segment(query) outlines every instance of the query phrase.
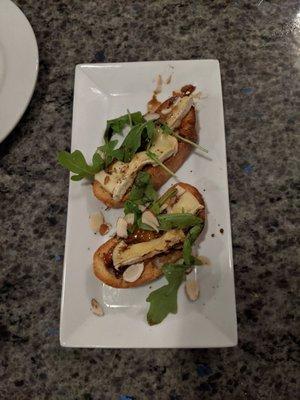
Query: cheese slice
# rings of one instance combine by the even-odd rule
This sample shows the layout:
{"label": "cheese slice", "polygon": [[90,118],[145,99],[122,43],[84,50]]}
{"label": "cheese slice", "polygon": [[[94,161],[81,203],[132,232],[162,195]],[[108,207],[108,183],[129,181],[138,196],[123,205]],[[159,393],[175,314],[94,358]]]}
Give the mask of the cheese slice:
{"label": "cheese slice", "polygon": [[[139,170],[148,164],[152,164],[155,162],[148,157],[145,151],[135,154],[130,163],[117,162],[113,164],[111,172],[101,171],[95,175],[95,179],[100,183],[102,187],[112,195],[113,199],[118,201],[121,200],[127,191],[133,184],[135,178]],[[155,154],[162,163],[178,151],[178,140],[173,136],[162,133],[159,129],[152,145],[149,150]]]}
{"label": "cheese slice", "polygon": [[169,212],[170,213],[187,213],[196,214],[199,210],[204,208],[204,207],[190,191],[185,191],[179,198],[176,203],[172,206]]}
{"label": "cheese slice", "polygon": [[122,241],[114,248],[112,257],[114,266],[117,270],[120,266],[124,266],[134,264],[155,256],[155,255],[163,253],[167,251],[175,245],[184,241],[185,237],[183,230],[178,229],[174,229],[165,233],[161,236],[159,238],[148,241],[130,245],[126,245],[125,241]]}
{"label": "cheese slice", "polygon": [[191,96],[185,96],[180,99],[180,100],[171,110],[171,111],[167,116],[165,121],[168,126],[173,129],[177,128],[180,124],[183,118],[186,116],[190,109],[193,104],[193,97]]}

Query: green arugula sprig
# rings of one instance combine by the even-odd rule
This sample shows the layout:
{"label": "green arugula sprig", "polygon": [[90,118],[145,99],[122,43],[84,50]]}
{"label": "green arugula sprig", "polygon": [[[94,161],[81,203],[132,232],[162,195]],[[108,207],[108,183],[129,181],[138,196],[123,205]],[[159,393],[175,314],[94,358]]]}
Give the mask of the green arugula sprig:
{"label": "green arugula sprig", "polygon": [[132,188],[128,199],[136,204],[141,205],[154,202],[158,197],[158,195],[152,184],[150,174],[144,171],[139,171],[135,180],[135,182]]}
{"label": "green arugula sprig", "polygon": [[176,195],[178,191],[177,190],[175,187],[172,187],[166,191],[160,198],[153,202],[153,203],[149,208],[154,214],[158,215],[160,212],[160,210],[164,203],[168,200]]}
{"label": "green arugula sprig", "polygon": [[133,213],[135,217],[135,221],[132,227],[129,228],[130,233],[134,231],[137,227],[144,228],[141,224],[141,218],[142,212],[139,208],[139,205],[143,205],[155,202],[157,199],[158,195],[152,184],[150,174],[144,171],[140,171],[137,176],[134,184],[131,190],[129,195],[129,199],[125,202],[124,207],[124,211],[125,215],[129,213]]}
{"label": "green arugula sprig", "polygon": [[150,147],[153,141],[155,133],[155,125],[153,121],[146,121],[133,127],[125,138],[120,148],[123,152],[123,162],[130,162],[134,154],[139,151],[145,150]]}
{"label": "green arugula sprig", "polygon": [[196,226],[203,227],[203,220],[199,217],[189,213],[159,214],[161,205],[170,198],[177,194],[177,188],[171,188],[162,196],[158,200],[158,195],[151,182],[151,177],[149,173],[142,171],[140,171],[137,176],[130,193],[129,198],[124,205],[124,214],[134,213],[136,225],[140,228],[146,230],[154,230],[153,228],[141,222],[142,213],[138,205],[146,205],[149,210],[156,214],[159,224],[158,229],[161,231],[167,231],[173,229],[187,229]]}
{"label": "green arugula sprig", "polygon": [[191,228],[185,239],[183,247],[183,257],[184,263],[187,267],[193,265],[201,265],[201,264],[198,258],[194,257],[192,254],[192,246],[195,241],[200,234],[203,228],[203,224],[199,224],[201,225],[196,225]]}
{"label": "green arugula sprig", "polygon": [[141,115],[141,119],[136,117],[137,112],[132,114],[128,114],[119,118],[112,124],[108,121],[110,128],[114,127],[116,133],[120,133],[120,128],[130,124],[131,128],[119,148],[115,148],[118,142],[117,140],[111,140],[112,136],[111,134],[109,141],[107,134],[105,137],[105,144],[99,147],[98,149],[105,161],[105,167],[106,167],[116,160],[122,161],[126,163],[130,162],[135,154],[139,151],[145,150],[151,146],[155,135],[155,125],[153,121],[145,121]]}
{"label": "green arugula sprig", "polygon": [[141,112],[137,111],[139,112],[129,113],[129,112],[126,114],[114,119],[108,120],[107,123],[106,129],[104,134],[104,138],[106,142],[111,140],[113,134],[120,134],[122,133],[124,128],[128,125],[132,127],[132,126],[140,124],[144,122],[145,122]]}
{"label": "green arugula sprig", "polygon": [[107,142],[103,145],[97,148],[97,151],[101,154],[104,161],[104,167],[106,168],[115,160],[123,161],[124,157],[124,150],[119,148],[115,149],[116,146],[118,142],[117,140],[112,140]]}
{"label": "green arugula sprig", "polygon": [[164,320],[169,313],[177,314],[177,293],[180,286],[184,278],[186,269],[185,265],[177,264],[167,264],[162,267],[165,276],[167,280],[168,284],[150,293],[146,300],[150,305],[147,315],[147,320],[149,325],[153,325],[158,324]]}
{"label": "green arugula sprig", "polygon": [[185,239],[183,247],[183,262],[175,264],[165,264],[162,268],[168,284],[150,293],[146,300],[150,305],[147,315],[147,320],[150,325],[160,324],[170,313],[177,314],[177,298],[178,290],[185,278],[188,268],[193,265],[198,265],[200,264],[199,260],[192,256],[192,246],[195,241],[201,232],[203,226],[197,225],[192,227]]}
{"label": "green arugula sprig", "polygon": [[76,150],[71,153],[64,151],[59,152],[58,157],[58,162],[64,167],[75,174],[70,178],[74,181],[78,181],[84,178],[93,179],[94,175],[102,169],[104,168],[104,161],[100,155],[96,152],[93,156],[92,161],[92,165],[89,165],[86,161],[84,155],[78,150]]}
{"label": "green arugula sprig", "polygon": [[157,216],[158,221],[159,223],[159,227],[158,229],[162,231],[167,231],[173,229],[184,229],[189,228],[195,226],[201,226],[203,225],[203,221],[201,218],[190,213],[175,213],[171,214],[162,214]]}
{"label": "green arugula sprig", "polygon": [[[127,114],[115,119],[108,120],[104,136],[105,142],[102,146],[98,147],[97,150],[93,156],[93,160],[91,166],[87,163],[82,153],[78,149],[71,153],[63,151],[58,154],[58,163],[70,171],[75,173],[71,179],[78,181],[84,178],[91,179],[98,172],[106,168],[116,160],[126,162],[130,162],[136,152],[146,150],[150,147],[155,136],[155,125],[153,121],[146,121],[140,112],[128,113]],[[113,134],[121,134],[128,124],[131,129],[124,139],[120,147],[117,149],[118,140],[112,140]]]}

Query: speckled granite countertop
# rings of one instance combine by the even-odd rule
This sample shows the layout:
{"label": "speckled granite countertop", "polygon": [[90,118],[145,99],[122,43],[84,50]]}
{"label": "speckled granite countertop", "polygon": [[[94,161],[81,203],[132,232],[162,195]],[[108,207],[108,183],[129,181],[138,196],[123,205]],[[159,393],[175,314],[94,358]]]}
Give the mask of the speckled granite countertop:
{"label": "speckled granite countertop", "polygon": [[[36,90],[30,105],[18,126],[1,145],[0,180],[1,205],[0,250],[0,399],[70,399],[74,400],[169,399],[231,399],[296,399],[296,273],[297,260],[296,201],[297,190],[296,135],[299,131],[300,59],[300,6],[297,0],[205,1],[162,0],[158,1],[66,0],[17,0],[18,4],[28,17],[36,34],[40,55],[40,70]],[[237,348],[204,350],[108,350],[64,349],[59,346],[59,316],[68,186],[68,174],[58,167],[55,160],[57,151],[70,146],[74,65],[83,62],[106,62],[192,58],[215,58],[220,60],[222,70],[234,252],[237,308],[239,328],[239,344]]]}

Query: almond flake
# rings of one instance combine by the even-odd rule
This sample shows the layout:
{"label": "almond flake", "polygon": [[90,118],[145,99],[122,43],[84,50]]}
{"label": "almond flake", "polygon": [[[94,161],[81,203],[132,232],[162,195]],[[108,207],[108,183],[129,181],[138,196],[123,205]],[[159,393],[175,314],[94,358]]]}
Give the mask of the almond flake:
{"label": "almond flake", "polygon": [[190,301],[196,301],[199,297],[200,290],[199,287],[198,283],[196,279],[188,279],[185,284],[185,290],[188,297]]}
{"label": "almond flake", "polygon": [[129,213],[125,215],[124,218],[127,222],[128,225],[133,225],[134,223],[135,217],[134,213]]}
{"label": "almond flake", "polygon": [[151,227],[156,231],[158,232],[158,229],[159,223],[156,217],[151,211],[147,210],[143,212],[142,217],[142,223],[146,223],[145,224],[150,226]]}
{"label": "almond flake", "polygon": [[101,212],[97,212],[95,213],[90,215],[90,225],[91,229],[95,232],[98,232],[100,228],[100,227],[104,222],[104,218],[102,213]]}
{"label": "almond flake", "polygon": [[169,76],[165,81],[166,84],[170,84],[172,77],[173,73],[169,75]]}
{"label": "almond flake", "polygon": [[210,266],[211,264],[211,263],[208,257],[204,256],[196,256],[196,257],[202,264],[203,265]]}
{"label": "almond flake", "polygon": [[109,231],[111,226],[110,225],[106,223],[103,223],[100,225],[99,232],[101,235],[106,235]]}
{"label": "almond flake", "polygon": [[162,81],[162,76],[160,75],[158,75],[157,80],[157,85],[155,90],[154,91],[155,94],[157,94],[161,93],[162,89],[163,79]]}
{"label": "almond flake", "polygon": [[95,315],[99,316],[103,316],[104,314],[103,310],[99,303],[96,299],[93,298],[91,301],[91,305],[92,311]]}
{"label": "almond flake", "polygon": [[125,218],[120,217],[119,219],[118,217],[116,229],[117,236],[123,238],[127,238],[128,235],[127,230],[127,222]]}
{"label": "almond flake", "polygon": [[134,264],[128,267],[123,274],[123,279],[127,282],[135,282],[142,274],[144,270],[144,263],[136,263],[138,264]]}

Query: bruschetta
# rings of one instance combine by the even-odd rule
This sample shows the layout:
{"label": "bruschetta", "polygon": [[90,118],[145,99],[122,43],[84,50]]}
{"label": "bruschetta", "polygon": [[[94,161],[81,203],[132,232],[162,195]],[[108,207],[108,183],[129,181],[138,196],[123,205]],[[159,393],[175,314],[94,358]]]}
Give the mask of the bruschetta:
{"label": "bruschetta", "polygon": [[156,201],[147,207],[143,205],[138,207],[140,211],[140,224],[132,231],[135,217],[131,212],[117,221],[117,234],[98,248],[93,257],[93,270],[96,277],[107,285],[117,288],[131,288],[146,284],[160,277],[163,273],[162,266],[169,263],[174,263],[182,258],[184,244],[188,230],[193,224],[198,224],[200,228],[197,233],[200,234],[205,222],[205,204],[202,196],[196,188],[186,183],[178,183],[170,188],[161,198],[163,203]]}

